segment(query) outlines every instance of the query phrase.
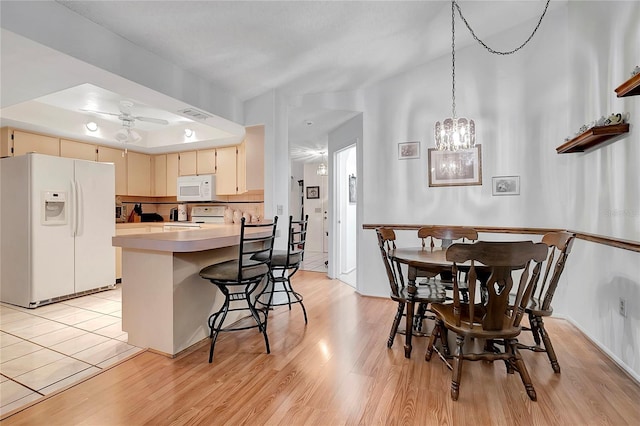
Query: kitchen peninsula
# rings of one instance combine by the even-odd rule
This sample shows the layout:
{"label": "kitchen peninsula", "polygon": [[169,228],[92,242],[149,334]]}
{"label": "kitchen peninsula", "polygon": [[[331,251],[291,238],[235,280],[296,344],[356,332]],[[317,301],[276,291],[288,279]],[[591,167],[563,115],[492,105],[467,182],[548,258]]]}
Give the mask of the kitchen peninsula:
{"label": "kitchen peninsula", "polygon": [[[209,336],[208,316],[220,308],[224,298],[215,287],[199,276],[199,272],[204,266],[237,258],[240,238],[240,225],[215,224],[196,230],[184,230],[116,236],[112,239],[113,246],[122,247],[122,329],[128,333],[128,341],[131,345],[148,348],[156,352],[172,357],[196,343]],[[245,229],[249,233],[266,236],[264,232]],[[233,322],[238,319],[230,316],[227,321]]]}

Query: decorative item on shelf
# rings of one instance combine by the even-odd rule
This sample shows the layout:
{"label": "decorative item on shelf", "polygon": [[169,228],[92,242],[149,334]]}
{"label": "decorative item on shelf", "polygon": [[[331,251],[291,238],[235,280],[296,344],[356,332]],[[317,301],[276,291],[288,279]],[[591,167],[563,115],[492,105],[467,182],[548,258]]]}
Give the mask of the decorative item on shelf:
{"label": "decorative item on shelf", "polygon": [[245,223],[251,223],[252,216],[251,215],[249,212],[244,212],[243,211],[242,216],[245,220]]}
{"label": "decorative item on shelf", "polygon": [[455,0],[451,0],[452,53],[452,117],[436,122],[434,127],[435,145],[437,150],[444,151],[453,151],[471,149],[476,146],[475,128],[475,124],[474,120],[456,117],[456,107],[455,90],[456,86],[455,75],[455,10],[457,9],[459,15],[475,40],[492,54],[505,55],[513,54],[525,46],[533,37],[537,31],[548,8],[550,0],[547,0],[544,10],[536,26],[529,37],[518,47],[509,51],[498,51],[491,48],[488,45],[478,38],[463,15],[460,7]]}
{"label": "decorative item on shelf", "polygon": [[636,67],[632,70],[631,75],[632,78],[634,76],[640,74],[640,66],[634,66]]}
{"label": "decorative item on shelf", "polygon": [[624,123],[625,119],[625,115],[624,117],[622,113],[613,113],[605,120],[604,125],[612,125]]}

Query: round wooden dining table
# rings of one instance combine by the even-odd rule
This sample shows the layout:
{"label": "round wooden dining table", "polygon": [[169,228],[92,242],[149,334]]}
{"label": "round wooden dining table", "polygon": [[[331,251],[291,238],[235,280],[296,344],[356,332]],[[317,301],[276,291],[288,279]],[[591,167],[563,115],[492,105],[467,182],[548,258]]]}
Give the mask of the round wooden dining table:
{"label": "round wooden dining table", "polygon": [[[413,247],[415,248],[397,248],[389,251],[389,256],[391,260],[408,266],[408,283],[407,290],[410,295],[415,295],[417,291],[416,282],[416,278],[421,277],[432,277],[438,274],[444,275],[442,280],[446,280],[451,276],[452,264],[454,263],[446,260],[446,248]],[[410,299],[407,301],[406,316],[406,330],[412,330],[414,316],[415,302]],[[412,348],[412,333],[408,331],[405,335],[405,357],[410,359]]]}

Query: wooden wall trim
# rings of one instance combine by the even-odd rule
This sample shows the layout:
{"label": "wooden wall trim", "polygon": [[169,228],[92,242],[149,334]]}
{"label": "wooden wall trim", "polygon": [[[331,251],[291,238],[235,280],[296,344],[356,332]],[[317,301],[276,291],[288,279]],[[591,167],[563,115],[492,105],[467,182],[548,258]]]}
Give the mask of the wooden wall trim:
{"label": "wooden wall trim", "polygon": [[[568,230],[576,234],[576,238],[579,239],[617,248],[636,252],[640,252],[640,241],[628,240],[606,236],[586,233],[578,231]],[[474,226],[468,225],[479,232],[492,233],[521,234],[531,234],[542,235],[551,232],[565,230],[558,228],[533,228],[511,227],[500,227]],[[364,224],[362,229],[368,229],[372,230],[381,227],[389,227],[398,230],[417,230],[423,226],[446,226],[444,225],[428,225],[417,224],[413,225],[405,224]],[[446,227],[461,228],[463,226],[448,226]]]}

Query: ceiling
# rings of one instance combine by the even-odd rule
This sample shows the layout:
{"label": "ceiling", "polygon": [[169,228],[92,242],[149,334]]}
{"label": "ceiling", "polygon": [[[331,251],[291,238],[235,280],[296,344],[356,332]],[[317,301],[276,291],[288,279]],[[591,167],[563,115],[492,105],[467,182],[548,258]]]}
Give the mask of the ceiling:
{"label": "ceiling", "polygon": [[[58,3],[142,48],[226,89],[240,100],[246,100],[275,88],[290,99],[310,94],[358,90],[439,57],[451,54],[451,3],[447,1],[197,1],[59,1]],[[293,158],[311,159],[326,148],[326,134],[359,112],[321,110],[307,107],[289,109],[289,139]],[[524,1],[458,1],[464,15],[480,37],[485,38],[539,16],[544,8],[545,0]],[[76,111],[88,105],[86,92],[100,93],[95,88],[85,87],[36,100],[39,108],[63,108]],[[160,109],[134,101],[135,115],[165,118],[170,122],[166,129],[189,125],[182,116],[171,117]],[[127,98],[123,95],[106,91],[95,99],[94,108],[117,112],[117,100]],[[458,47],[476,43],[457,17],[456,43]],[[527,25],[522,27],[522,41],[533,30]],[[153,134],[162,130],[141,126],[139,130]],[[567,0],[552,2],[551,8]],[[510,46],[494,46],[498,49],[514,48]],[[100,120],[106,117],[93,115]]]}

